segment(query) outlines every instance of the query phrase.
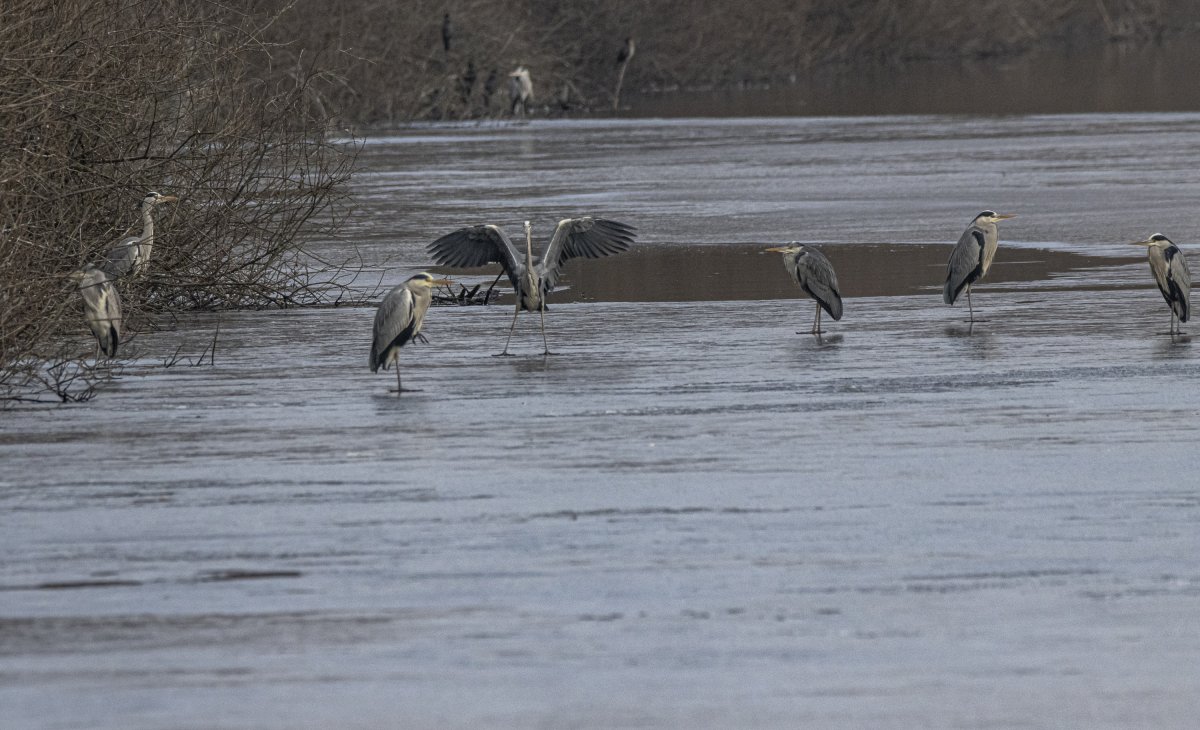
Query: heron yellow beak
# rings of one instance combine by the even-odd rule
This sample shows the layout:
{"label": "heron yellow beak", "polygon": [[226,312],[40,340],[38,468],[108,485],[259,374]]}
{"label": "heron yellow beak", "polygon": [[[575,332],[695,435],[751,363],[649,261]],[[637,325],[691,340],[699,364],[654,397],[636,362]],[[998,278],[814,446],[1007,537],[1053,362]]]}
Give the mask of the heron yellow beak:
{"label": "heron yellow beak", "polygon": [[764,250],[767,252],[771,252],[786,253],[787,251],[786,247],[771,247]]}
{"label": "heron yellow beak", "polygon": [[1154,242],[1148,239],[1146,240],[1132,242],[1128,245],[1143,246],[1151,246]]}
{"label": "heron yellow beak", "polygon": [[1001,220],[1012,219],[1018,216],[1015,214],[997,214],[994,216],[997,220]]}
{"label": "heron yellow beak", "polygon": [[170,195],[160,197],[158,200],[159,203],[172,202],[176,202],[180,199],[176,196]]}
{"label": "heron yellow beak", "polygon": [[435,279],[430,282],[431,286],[448,286],[454,283],[454,281],[449,279]]}

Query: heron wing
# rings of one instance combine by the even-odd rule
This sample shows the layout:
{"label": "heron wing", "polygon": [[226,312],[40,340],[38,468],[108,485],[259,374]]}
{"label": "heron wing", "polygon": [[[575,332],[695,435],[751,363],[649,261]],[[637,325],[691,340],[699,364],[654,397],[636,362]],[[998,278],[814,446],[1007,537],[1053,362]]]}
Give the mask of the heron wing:
{"label": "heron wing", "polygon": [[986,244],[984,232],[972,224],[962,235],[952,251],[947,268],[947,275],[944,287],[943,297],[946,304],[953,304],[965,286],[977,280],[982,272],[983,255]]}
{"label": "heron wing", "polygon": [[625,252],[633,242],[636,235],[634,228],[623,223],[601,218],[581,217],[565,219],[560,221],[539,265],[543,294],[551,292],[560,278],[562,264],[571,259],[579,257],[593,259]]}
{"label": "heron wing", "polygon": [[801,288],[821,306],[835,320],[840,320],[843,310],[842,300],[835,272],[829,260],[821,253],[809,247],[796,261],[796,276]]}
{"label": "heron wing", "polygon": [[373,330],[373,337],[369,362],[371,371],[375,372],[381,367],[387,369],[392,349],[402,346],[415,334],[414,303],[413,295],[406,285],[402,284],[390,290],[381,303],[376,313]]}
{"label": "heron wing", "polygon": [[118,278],[130,275],[135,269],[141,252],[139,247],[140,237],[132,236],[122,240],[106,253],[105,261],[99,266],[109,277]]}
{"label": "heron wing", "polygon": [[435,261],[441,265],[459,268],[479,267],[492,263],[500,263],[515,290],[525,271],[524,258],[506,234],[495,225],[479,225],[460,229],[438,238],[426,248]]}
{"label": "heron wing", "polygon": [[1166,289],[1163,288],[1163,281],[1158,283],[1163,292],[1164,296],[1181,322],[1188,321],[1190,314],[1190,273],[1182,252],[1177,246],[1172,245],[1165,250],[1164,254],[1166,265]]}

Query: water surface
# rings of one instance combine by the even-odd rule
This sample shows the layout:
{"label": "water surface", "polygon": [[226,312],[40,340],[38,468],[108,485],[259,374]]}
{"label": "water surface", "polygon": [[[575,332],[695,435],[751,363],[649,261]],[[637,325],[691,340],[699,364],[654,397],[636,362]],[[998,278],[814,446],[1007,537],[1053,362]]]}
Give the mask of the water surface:
{"label": "water surface", "polygon": [[[565,727],[1190,727],[1200,707],[1195,469],[1199,360],[1192,336],[1167,337],[1167,309],[1149,279],[1144,252],[1122,243],[1161,229],[1183,243],[1195,240],[1200,115],[1139,115],[688,120],[428,127],[365,142],[359,213],[345,239],[320,244],[326,255],[360,253],[388,285],[427,265],[424,244],[460,224],[496,221],[515,234],[531,218],[542,242],[558,218],[589,212],[638,225],[637,252],[571,269],[546,318],[553,355],[544,359],[534,317],[521,317],[510,358],[496,358],[512,316],[508,306],[435,308],[426,319],[430,344],[402,352],[406,393],[397,398],[392,374],[366,371],[372,308],[224,313],[215,367],[161,366],[179,343],[207,344],[218,318],[193,316],[132,343],[143,356],[91,404],[6,411],[0,430],[0,699],[7,723],[28,728]],[[994,270],[976,292],[979,324],[939,302],[945,255],[969,218],[985,206],[1012,213]],[[805,335],[812,313],[766,245],[794,239],[820,244],[839,268],[847,314],[820,339]]]}

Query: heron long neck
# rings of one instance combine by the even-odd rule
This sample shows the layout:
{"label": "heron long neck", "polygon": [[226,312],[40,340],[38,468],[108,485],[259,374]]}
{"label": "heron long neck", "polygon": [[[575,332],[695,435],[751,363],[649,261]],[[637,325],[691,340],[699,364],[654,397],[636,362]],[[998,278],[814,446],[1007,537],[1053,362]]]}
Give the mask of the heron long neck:
{"label": "heron long neck", "polygon": [[154,234],[153,205],[142,205],[143,230],[140,239],[140,244],[149,246],[153,244]]}
{"label": "heron long neck", "polygon": [[526,249],[526,270],[536,277],[537,272],[534,266],[534,262],[532,252],[532,241],[531,232],[528,228],[526,231],[527,244]]}

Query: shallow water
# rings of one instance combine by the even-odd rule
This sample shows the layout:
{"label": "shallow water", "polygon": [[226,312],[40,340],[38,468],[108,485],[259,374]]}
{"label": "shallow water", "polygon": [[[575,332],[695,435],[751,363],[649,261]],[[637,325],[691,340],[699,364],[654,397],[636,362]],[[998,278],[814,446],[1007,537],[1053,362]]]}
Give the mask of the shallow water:
{"label": "shallow water", "polygon": [[[494,219],[515,234],[527,216],[544,238],[558,217],[591,211],[639,226],[639,252],[571,269],[546,318],[553,355],[543,359],[535,317],[522,315],[510,358],[496,358],[512,315],[508,306],[435,308],[426,319],[430,344],[402,352],[406,393],[397,399],[393,374],[366,371],[371,308],[223,314],[216,367],[160,367],[180,341],[206,344],[217,318],[192,317],[132,344],[144,356],[91,404],[6,411],[0,431],[0,707],[13,727],[894,727],[1190,727],[1200,707],[1195,467],[1197,344],[1165,335],[1168,311],[1151,283],[1143,251],[1122,244],[1155,230],[1195,241],[1200,115],[603,122],[421,128],[366,144],[360,216],[346,240],[323,244],[330,254],[357,248],[392,284],[424,264],[423,243],[460,224]],[[945,255],[967,220],[984,206],[1021,214],[1005,224],[997,265],[976,291],[977,325],[939,302]],[[793,238],[822,244],[847,292],[846,316],[819,339],[804,334],[813,313],[764,246]]]}

